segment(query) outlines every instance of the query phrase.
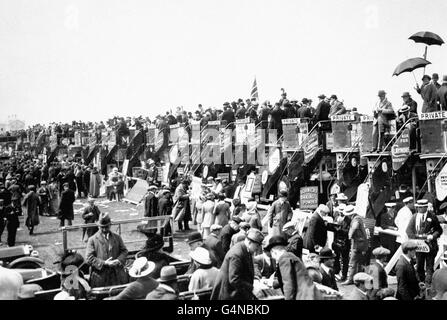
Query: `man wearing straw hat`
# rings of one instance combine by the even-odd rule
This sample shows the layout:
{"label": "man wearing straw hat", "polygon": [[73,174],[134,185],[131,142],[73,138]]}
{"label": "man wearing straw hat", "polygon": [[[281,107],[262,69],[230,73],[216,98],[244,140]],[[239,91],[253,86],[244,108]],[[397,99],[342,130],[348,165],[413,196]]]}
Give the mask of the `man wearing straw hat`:
{"label": "man wearing straw hat", "polygon": [[155,267],[155,263],[151,261],[148,261],[146,257],[140,257],[135,260],[132,266],[129,271],[129,277],[136,279],[119,294],[109,300],[132,300],[145,299],[148,294],[158,287],[158,282],[149,275],[154,271]]}
{"label": "man wearing straw hat", "polygon": [[429,252],[416,252],[417,271],[420,281],[424,281],[430,285],[431,283],[434,267],[435,258],[438,251],[438,245],[437,240],[443,232],[438,220],[434,213],[428,210],[428,199],[417,200],[416,207],[417,213],[411,218],[406,231],[409,239],[415,239],[424,240],[427,244],[429,248]]}
{"label": "man wearing straw hat", "polygon": [[197,266],[197,269],[193,273],[190,279],[188,287],[188,291],[195,291],[207,288],[212,289],[214,285],[215,280],[219,272],[217,268],[213,266],[213,262],[210,256],[210,251],[202,247],[197,247],[195,250],[190,252],[190,256],[194,262]]}
{"label": "man wearing straw hat", "polygon": [[100,230],[94,235],[88,239],[86,253],[86,258],[87,262],[90,266],[90,285],[93,287],[99,287],[117,285],[127,283],[128,278],[124,268],[125,263],[128,252],[121,237],[117,234],[111,232],[111,220],[108,214],[105,213],[100,215],[98,225]]}

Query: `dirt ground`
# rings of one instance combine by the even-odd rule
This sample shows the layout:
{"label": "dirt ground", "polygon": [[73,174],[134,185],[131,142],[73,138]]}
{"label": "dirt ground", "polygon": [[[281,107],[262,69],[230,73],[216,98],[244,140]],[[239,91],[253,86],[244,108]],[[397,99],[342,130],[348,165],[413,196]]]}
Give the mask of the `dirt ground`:
{"label": "dirt ground", "polygon": [[[54,264],[58,259],[58,255],[63,252],[63,239],[62,232],[58,230],[60,221],[55,217],[51,217],[41,216],[39,225],[35,228],[34,235],[30,236],[27,229],[24,225],[24,217],[20,217],[21,227],[18,229],[16,245],[29,244],[39,252],[39,257],[45,261],[47,268],[55,270],[58,265]],[[109,201],[104,198],[98,198],[96,202],[101,212],[108,212],[113,220],[122,220],[139,218],[143,218],[143,206],[131,204],[126,202]],[[135,229],[138,223],[132,223],[121,226],[121,235],[129,251],[141,249],[144,245],[146,237]],[[189,233],[185,232],[174,232],[174,251],[170,254],[175,258],[183,260],[189,260],[189,248],[186,242],[187,237]],[[86,243],[82,239],[82,230],[69,231],[67,237],[68,247],[76,250],[85,256]],[[73,225],[83,224],[83,220],[81,216],[82,210],[86,203],[86,199],[77,199],[74,205],[74,218]],[[353,286],[343,286],[338,284],[340,292],[345,295],[350,293],[353,289]],[[390,286],[395,289],[395,277],[389,277]],[[191,232],[197,229],[190,221]],[[118,232],[117,226],[113,226],[111,231]],[[1,240],[6,241],[6,230]]]}

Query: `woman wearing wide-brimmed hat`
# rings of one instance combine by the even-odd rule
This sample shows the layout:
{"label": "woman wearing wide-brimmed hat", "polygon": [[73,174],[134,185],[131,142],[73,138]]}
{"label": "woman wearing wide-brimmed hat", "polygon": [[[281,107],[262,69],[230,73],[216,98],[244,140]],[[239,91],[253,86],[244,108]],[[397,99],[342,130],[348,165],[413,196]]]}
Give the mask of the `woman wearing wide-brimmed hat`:
{"label": "woman wearing wide-brimmed hat", "polygon": [[195,250],[190,252],[190,256],[194,262],[196,264],[197,268],[192,275],[188,287],[188,291],[195,291],[207,288],[213,288],[215,279],[216,279],[219,271],[216,267],[213,267],[213,263],[208,250],[202,247],[197,247]]}
{"label": "woman wearing wide-brimmed hat", "polygon": [[146,235],[148,238],[142,251],[138,252],[136,256],[139,257],[143,257],[148,258],[146,259],[155,263],[155,267],[152,271],[150,275],[151,277],[156,278],[160,277],[160,272],[163,267],[168,265],[172,259],[169,255],[163,252],[164,242],[162,235],[151,233],[147,233]]}

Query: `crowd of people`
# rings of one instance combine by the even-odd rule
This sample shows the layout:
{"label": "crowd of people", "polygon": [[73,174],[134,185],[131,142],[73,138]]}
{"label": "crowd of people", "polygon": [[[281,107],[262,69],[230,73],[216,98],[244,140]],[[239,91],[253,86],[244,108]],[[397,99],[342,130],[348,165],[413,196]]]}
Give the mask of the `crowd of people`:
{"label": "crowd of people", "polygon": [[[190,177],[181,175],[169,184],[155,184],[157,175],[155,161],[149,159],[147,181],[149,185],[144,201],[144,217],[172,216],[178,224],[178,231],[187,231],[191,262],[187,273],[189,277],[188,292],[210,291],[210,298],[221,300],[262,298],[266,294],[281,295],[287,300],[313,300],[331,297],[355,300],[413,299],[445,299],[447,288],[447,267],[436,270],[434,261],[438,250],[437,240],[442,233],[439,217],[434,215],[431,204],[426,200],[413,201],[413,195],[399,198],[399,203],[389,203],[387,213],[382,216],[381,226],[392,226],[397,230],[402,248],[402,254],[392,272],[398,278],[396,291],[388,285],[385,267],[396,250],[396,244],[381,236],[378,244],[372,241],[373,236],[354,206],[343,193],[332,194],[328,203],[319,205],[302,228],[294,217],[287,190],[280,191],[263,218],[253,198],[244,199],[238,195],[243,186],[243,180],[236,189],[225,179],[209,177],[201,186],[202,190],[198,197],[193,197]],[[27,209],[25,224],[31,236],[42,215],[58,216],[61,227],[73,220],[73,204],[76,198],[89,197],[82,214],[85,223],[96,223],[98,227],[88,227],[82,231],[87,245],[85,259],[79,253],[65,252],[60,265],[62,278],[72,275],[63,269],[70,265],[90,265],[90,275],[88,280],[79,272],[80,290],[63,286],[56,299],[87,299],[91,288],[131,283],[115,299],[179,299],[178,273],[175,267],[169,264],[168,255],[163,252],[163,235],[149,234],[146,247],[130,268],[126,264],[128,251],[121,237],[110,230],[111,220],[107,213],[101,213],[94,200],[100,196],[101,179],[98,169],[73,160],[64,160],[46,164],[26,153],[3,162],[0,168],[0,238],[6,226],[8,233],[8,246],[14,246],[23,206]],[[156,117],[152,122],[149,118],[114,118],[104,123],[74,122],[70,125],[53,123],[49,126],[37,125],[17,133],[22,139],[39,136],[42,132],[49,135],[57,134],[60,139],[73,135],[75,130],[94,130],[100,135],[102,130],[113,128],[120,135],[128,135],[130,126],[143,131],[153,124],[160,130],[176,123],[188,124],[191,120],[199,121],[203,127],[210,121],[221,120],[230,124],[239,119],[249,118],[262,127],[276,129],[282,134],[282,118],[307,118],[312,123],[328,120],[331,115],[358,114],[356,108],[348,110],[336,95],[320,95],[317,107],[313,109],[312,100],[306,98],[301,101],[287,99],[287,94],[283,93],[280,100],[273,105],[267,100],[261,105],[255,100],[247,99],[224,103],[222,108],[203,108],[200,104],[194,114],[181,108]],[[407,126],[416,142],[417,104],[407,92],[402,95],[403,105],[396,114],[384,91],[380,89],[378,103],[374,111],[374,151],[380,151],[385,145],[385,135],[390,129],[390,121],[396,119],[397,127]],[[422,112],[428,112],[446,109],[447,76],[438,87],[436,73],[432,79],[425,74],[422,87],[417,89],[424,101]],[[122,200],[124,187],[123,177],[115,167],[107,177],[107,196],[109,200]],[[354,289],[347,295],[342,295],[339,290],[340,286],[354,285]],[[190,222],[197,226],[197,231],[191,232]],[[421,240],[426,246],[421,251]]]}

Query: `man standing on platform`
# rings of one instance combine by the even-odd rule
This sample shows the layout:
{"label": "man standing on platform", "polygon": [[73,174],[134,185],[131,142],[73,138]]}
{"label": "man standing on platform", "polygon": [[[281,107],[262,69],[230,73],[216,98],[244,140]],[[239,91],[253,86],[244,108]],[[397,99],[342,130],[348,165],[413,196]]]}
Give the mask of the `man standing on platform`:
{"label": "man standing on platform", "polygon": [[425,241],[429,248],[429,252],[416,252],[417,271],[420,281],[425,281],[429,286],[431,283],[432,277],[434,270],[434,266],[435,258],[438,252],[438,245],[437,240],[443,231],[436,216],[431,212],[428,211],[428,200],[422,199],[423,200],[418,200],[416,206],[417,214],[413,215],[407,227],[406,231],[409,239],[416,239]]}
{"label": "man standing on platform", "polygon": [[430,83],[431,77],[428,75],[424,75],[422,79],[423,83],[421,87],[420,88],[417,84],[416,90],[421,96],[423,100],[422,113],[433,112],[438,110],[437,105],[437,89],[435,85],[431,82]]}
{"label": "man standing on platform", "polygon": [[385,132],[389,132],[391,128],[390,124],[390,120],[394,119],[396,116],[393,108],[391,102],[388,101],[386,97],[386,93],[383,89],[378,92],[379,101],[378,101],[374,110],[373,133],[373,148],[372,152],[376,151],[380,152],[384,146],[385,141],[384,140]]}

